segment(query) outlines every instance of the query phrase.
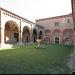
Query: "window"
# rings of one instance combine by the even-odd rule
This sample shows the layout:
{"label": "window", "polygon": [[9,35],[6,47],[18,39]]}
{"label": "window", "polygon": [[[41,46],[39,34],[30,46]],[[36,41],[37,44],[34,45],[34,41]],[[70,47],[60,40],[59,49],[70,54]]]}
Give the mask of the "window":
{"label": "window", "polygon": [[55,22],[55,26],[59,26],[59,22]]}

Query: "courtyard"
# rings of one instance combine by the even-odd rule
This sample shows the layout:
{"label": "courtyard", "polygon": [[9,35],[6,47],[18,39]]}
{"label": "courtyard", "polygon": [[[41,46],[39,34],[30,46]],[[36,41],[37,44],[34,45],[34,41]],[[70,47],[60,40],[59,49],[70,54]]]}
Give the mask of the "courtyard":
{"label": "courtyard", "polygon": [[67,60],[72,52],[73,52],[73,47],[71,46],[66,46],[60,45],[56,44],[58,45],[43,44],[41,46],[43,47],[37,48],[37,44],[36,43],[34,44],[26,44],[22,46],[15,46],[14,49],[0,50],[0,74],[69,74],[71,73],[71,69],[66,65],[67,61]]}

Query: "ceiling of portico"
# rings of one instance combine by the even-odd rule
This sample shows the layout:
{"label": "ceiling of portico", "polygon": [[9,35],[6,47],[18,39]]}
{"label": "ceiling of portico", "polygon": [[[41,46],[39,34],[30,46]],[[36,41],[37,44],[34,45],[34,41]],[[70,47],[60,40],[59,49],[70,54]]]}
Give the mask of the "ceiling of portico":
{"label": "ceiling of portico", "polygon": [[18,29],[17,24],[13,21],[8,21],[5,25],[5,29],[11,31],[15,30],[18,31]]}

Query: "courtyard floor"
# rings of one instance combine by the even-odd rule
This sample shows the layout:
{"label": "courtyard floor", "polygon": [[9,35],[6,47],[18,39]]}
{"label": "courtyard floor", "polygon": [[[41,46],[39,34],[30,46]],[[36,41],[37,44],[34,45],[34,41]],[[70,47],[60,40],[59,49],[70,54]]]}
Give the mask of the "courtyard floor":
{"label": "courtyard floor", "polygon": [[71,72],[70,68],[66,65],[67,61],[67,60],[69,57],[69,56],[73,51],[73,47],[69,46],[57,45],[44,44],[40,45],[43,47],[37,48],[37,44],[30,44],[28,45],[18,46],[14,49],[0,50],[0,74],[70,74]]}

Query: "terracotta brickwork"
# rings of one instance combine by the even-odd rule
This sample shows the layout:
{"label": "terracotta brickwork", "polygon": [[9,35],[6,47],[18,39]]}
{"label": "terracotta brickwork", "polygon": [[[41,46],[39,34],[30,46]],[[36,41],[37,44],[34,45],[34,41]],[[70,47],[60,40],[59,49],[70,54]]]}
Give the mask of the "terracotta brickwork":
{"label": "terracotta brickwork", "polygon": [[75,0],[71,0],[72,2],[72,13],[74,25],[73,37],[73,42],[75,47]]}
{"label": "terracotta brickwork", "polygon": [[[44,27],[45,29],[44,34],[44,38],[46,42],[46,40],[45,38],[48,38],[49,40],[50,41],[47,40],[47,42],[50,43],[54,44],[56,40],[57,38],[58,40],[57,35],[60,39],[60,42],[58,43],[62,44],[66,44],[69,40],[70,41],[72,45],[73,43],[73,27],[74,29],[73,21],[72,14],[70,14],[66,15],[59,16],[48,18],[40,19],[36,20],[36,23]],[[47,34],[47,35],[46,36],[46,34]],[[65,35],[64,36],[64,34],[65,34]]]}
{"label": "terracotta brickwork", "polygon": [[74,24],[74,30],[75,28],[75,0],[72,0],[72,12]]}

